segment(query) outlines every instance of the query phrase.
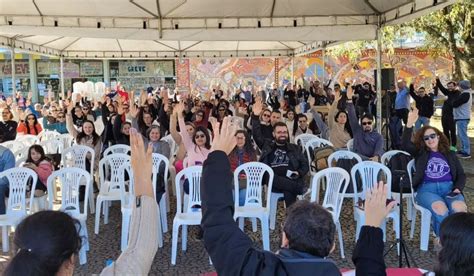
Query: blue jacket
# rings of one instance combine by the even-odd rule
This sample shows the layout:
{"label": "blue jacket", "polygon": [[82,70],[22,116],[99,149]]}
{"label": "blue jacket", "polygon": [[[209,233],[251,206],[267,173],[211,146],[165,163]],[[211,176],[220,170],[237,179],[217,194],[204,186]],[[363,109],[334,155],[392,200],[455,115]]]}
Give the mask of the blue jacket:
{"label": "blue jacket", "polygon": [[[15,157],[11,150],[5,147],[0,145],[0,172],[2,172],[8,169],[14,168],[15,166]],[[4,177],[0,179],[0,185],[8,185],[8,179]]]}
{"label": "blue jacket", "polygon": [[56,131],[61,134],[69,133],[68,132],[66,125],[66,122],[49,123],[47,118],[45,116],[43,120],[43,125],[44,129],[50,130],[52,131]]}

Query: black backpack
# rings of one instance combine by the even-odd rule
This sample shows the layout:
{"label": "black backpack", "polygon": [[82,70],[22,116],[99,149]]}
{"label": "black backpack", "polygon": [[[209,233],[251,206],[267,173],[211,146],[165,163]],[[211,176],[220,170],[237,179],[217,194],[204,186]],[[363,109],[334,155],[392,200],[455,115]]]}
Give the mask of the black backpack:
{"label": "black backpack", "polygon": [[[392,175],[392,182],[391,191],[398,193],[400,192],[400,183],[402,186],[402,193],[410,193],[411,191],[409,178],[407,170],[407,165],[412,159],[412,157],[403,153],[398,153],[392,156],[387,165],[391,171]],[[399,181],[402,180],[402,183]]]}
{"label": "black backpack", "polygon": [[[349,173],[350,176],[351,172],[352,168],[359,162],[354,158],[351,159],[347,158],[339,158],[336,163],[336,167],[339,167],[343,169]],[[346,193],[354,193],[353,184],[353,182],[351,178],[348,186],[346,190]],[[362,192],[362,187],[361,183],[363,183],[358,179],[357,184],[357,188],[358,192]],[[341,186],[341,191],[339,192],[342,192],[342,188]]]}

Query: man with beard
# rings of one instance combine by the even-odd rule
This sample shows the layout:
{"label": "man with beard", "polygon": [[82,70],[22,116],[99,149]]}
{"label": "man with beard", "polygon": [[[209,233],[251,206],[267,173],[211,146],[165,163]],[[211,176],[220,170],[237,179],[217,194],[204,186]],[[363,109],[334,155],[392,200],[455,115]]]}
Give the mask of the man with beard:
{"label": "man with beard", "polygon": [[349,121],[353,134],[354,143],[353,144],[353,150],[360,155],[365,159],[367,159],[378,162],[383,153],[383,137],[379,133],[375,131],[373,126],[374,118],[372,114],[366,114],[362,115],[361,120],[361,125],[359,125],[354,106],[352,102],[353,93],[353,89],[349,85],[347,92],[347,105]]}
{"label": "man with beard", "polygon": [[[308,161],[299,148],[295,145],[289,143],[289,135],[287,125],[283,122],[276,122],[273,126],[273,133],[274,141],[264,138],[261,132],[258,128],[253,127],[253,136],[256,143],[262,151],[261,156],[259,161],[266,164],[272,168],[274,172],[274,176],[272,192],[283,193],[287,208],[296,201],[297,195],[303,194],[305,190],[304,178],[308,171]],[[263,108],[262,100],[259,97],[253,107],[254,116],[258,116],[261,112]]]}

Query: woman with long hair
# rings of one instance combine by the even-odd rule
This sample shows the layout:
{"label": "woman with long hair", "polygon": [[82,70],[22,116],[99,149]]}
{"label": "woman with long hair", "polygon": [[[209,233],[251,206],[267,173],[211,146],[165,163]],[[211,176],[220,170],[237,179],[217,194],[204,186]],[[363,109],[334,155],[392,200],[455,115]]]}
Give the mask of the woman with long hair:
{"label": "woman with long hair", "polygon": [[425,126],[416,132],[414,138],[414,142],[411,142],[413,127],[418,118],[418,111],[415,107],[409,114],[407,123],[402,136],[402,149],[410,153],[415,159],[415,172],[412,185],[414,190],[417,191],[416,200],[418,204],[432,212],[434,232],[438,238],[440,235],[440,223],[450,214],[458,212],[467,212],[467,207],[462,193],[466,180],[466,176],[462,166],[455,153],[450,150],[449,142],[445,135],[439,130],[431,126]]}
{"label": "woman with long hair", "polygon": [[[235,135],[236,139],[236,145],[234,149],[228,154],[232,173],[239,166],[248,162],[257,161],[257,156],[256,151],[253,145],[249,134],[244,130],[237,130]],[[242,206],[245,204],[246,188],[246,181],[245,174],[239,174],[239,205]]]}
{"label": "woman with long hair", "polygon": [[35,115],[31,113],[31,114],[26,115],[25,121],[20,123],[18,126],[17,131],[18,134],[23,134],[28,135],[26,134],[33,135],[37,135],[43,130],[41,125],[38,121],[36,115]]}
{"label": "woman with long hair", "polygon": [[35,196],[42,196],[47,190],[46,184],[48,177],[53,173],[53,167],[52,163],[49,159],[45,154],[43,147],[40,145],[33,145],[29,148],[26,161],[23,165],[23,167],[29,168],[35,171],[38,176],[38,180],[36,186]]}
{"label": "woman with long hair", "polygon": [[[18,249],[3,273],[7,276],[20,275],[28,276],[39,275],[63,275],[68,276],[74,274],[76,256],[81,248],[82,237],[80,237],[77,230],[80,224],[66,213],[58,211],[41,211],[25,218],[15,230],[14,245]],[[158,235],[158,206],[154,200],[153,189],[151,182],[152,162],[152,155],[151,148],[145,152],[145,147],[141,135],[135,131],[131,135],[131,166],[134,173],[134,188],[136,199],[132,205],[132,210],[129,243],[127,248],[116,261],[103,269],[101,275],[148,275],[158,247],[157,239]]]}

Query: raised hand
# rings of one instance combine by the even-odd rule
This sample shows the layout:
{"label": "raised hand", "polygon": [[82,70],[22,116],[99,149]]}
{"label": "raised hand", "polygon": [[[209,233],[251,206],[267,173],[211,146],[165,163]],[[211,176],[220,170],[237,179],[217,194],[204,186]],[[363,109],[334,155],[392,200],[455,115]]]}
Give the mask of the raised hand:
{"label": "raised hand", "polygon": [[257,99],[256,97],[256,102],[254,103],[252,108],[253,112],[254,115],[256,116],[260,116],[261,113],[263,109],[263,105],[262,101],[260,97],[258,97]]}
{"label": "raised hand", "polygon": [[352,85],[348,86],[347,91],[347,98],[348,100],[352,100],[354,93],[352,86],[350,86]]}
{"label": "raised hand", "polygon": [[213,142],[211,147],[211,151],[224,151],[227,155],[233,150],[236,145],[236,139],[235,134],[237,130],[237,125],[232,122],[232,117],[228,116],[223,119],[221,128],[220,125],[217,121],[213,123],[214,137]]}
{"label": "raised hand", "polygon": [[185,103],[181,102],[179,103],[175,106],[173,110],[177,117],[179,118],[183,118],[183,114],[184,108],[185,110],[184,104]]}
{"label": "raised hand", "polygon": [[136,118],[138,116],[139,110],[133,101],[130,101],[130,106],[129,113],[132,118]]}
{"label": "raised hand", "polygon": [[132,128],[130,131],[131,162],[131,167],[133,172],[135,195],[140,196],[144,195],[145,196],[154,197],[153,188],[151,179],[152,173],[152,152],[153,148],[150,144],[145,152],[145,148],[143,139],[140,133],[136,129]]}
{"label": "raised hand", "polygon": [[416,122],[417,121],[419,116],[418,113],[418,109],[415,107],[409,112],[406,127],[409,128],[413,127],[413,126]]}
{"label": "raised hand", "polygon": [[388,205],[386,204],[387,196],[387,188],[381,180],[372,190],[367,192],[366,196],[365,205],[365,225],[376,227],[380,227],[383,221],[392,209],[396,204],[398,202],[394,201],[390,202]]}

